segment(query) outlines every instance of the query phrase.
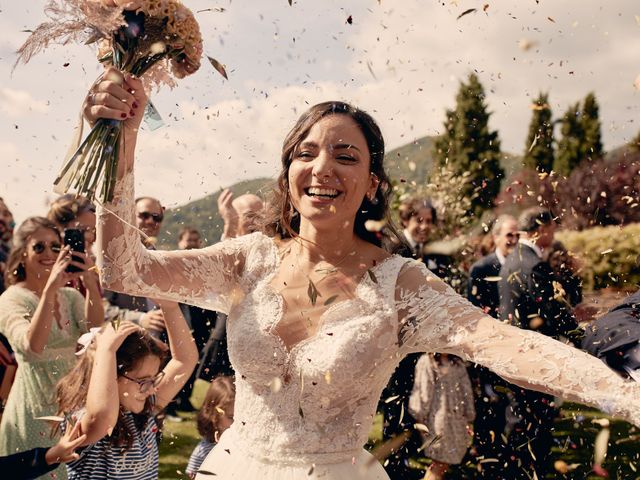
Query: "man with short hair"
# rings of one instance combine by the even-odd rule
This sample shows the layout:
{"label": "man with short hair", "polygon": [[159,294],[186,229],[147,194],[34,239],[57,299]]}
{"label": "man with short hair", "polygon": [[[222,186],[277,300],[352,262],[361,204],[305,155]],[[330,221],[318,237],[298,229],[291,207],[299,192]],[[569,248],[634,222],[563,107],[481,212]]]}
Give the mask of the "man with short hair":
{"label": "man with short hair", "polygon": [[[474,425],[474,433],[473,448],[475,459],[479,464],[478,478],[499,479],[504,472],[504,464],[510,461],[510,452],[503,439],[507,426],[507,409],[510,404],[509,398],[498,387],[510,386],[506,382],[489,370],[479,365],[469,367],[469,374],[474,386],[476,415]],[[495,250],[472,265],[468,281],[467,298],[475,305],[481,308],[490,315],[497,318],[500,304],[498,285],[501,268],[509,254],[518,243],[519,233],[516,219],[510,215],[501,215],[495,221],[491,231]],[[487,459],[495,460],[488,462],[482,462]]]}
{"label": "man with short hair", "polygon": [[243,194],[234,199],[232,193],[229,189],[225,189],[218,197],[218,210],[224,222],[224,229],[222,239],[234,238],[253,233],[260,230],[260,220],[265,206],[263,200],[255,194]]}
{"label": "man with short hair", "polygon": [[[105,313],[108,319],[114,318],[118,316],[125,320],[133,321],[158,336],[165,330],[163,311],[157,308],[153,301],[147,298],[133,296],[121,293],[105,290],[104,297],[112,307],[107,309]],[[142,233],[140,237],[143,244],[149,249],[153,249],[163,221],[165,209],[159,200],[152,197],[140,197],[135,200],[136,218],[136,226]]]}
{"label": "man with short hair", "polygon": [[180,250],[184,250],[202,248],[202,242],[201,238],[200,233],[197,229],[190,227],[183,227],[179,233],[178,240],[178,247]]}
{"label": "man with short hair", "polygon": [[[520,328],[536,331],[557,339],[571,336],[571,332],[577,329],[577,323],[568,306],[561,299],[554,283],[554,274],[549,264],[543,260],[543,253],[553,242],[556,225],[551,211],[538,207],[533,207],[524,211],[518,221],[521,236],[518,244],[507,257],[500,271],[499,291],[500,297],[500,319]],[[532,478],[534,473],[540,478],[544,478],[549,466],[549,456],[553,443],[552,435],[553,423],[559,412],[554,403],[554,397],[514,386],[513,392],[516,405],[514,412],[519,419],[509,437],[509,443],[519,462],[518,478]],[[531,355],[537,354],[532,350]]]}

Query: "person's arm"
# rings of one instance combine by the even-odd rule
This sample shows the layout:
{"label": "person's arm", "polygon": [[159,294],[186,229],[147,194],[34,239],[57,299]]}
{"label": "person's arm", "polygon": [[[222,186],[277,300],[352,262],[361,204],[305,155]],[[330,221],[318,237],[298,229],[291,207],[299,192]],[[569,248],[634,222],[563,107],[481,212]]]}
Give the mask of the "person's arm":
{"label": "person's arm", "polygon": [[499,322],[483,313],[417,263],[405,267],[398,278],[396,300],[400,323],[398,335],[402,353],[433,351],[451,353],[489,368],[508,381],[524,388],[535,390],[595,407],[640,426],[640,384],[625,381],[600,361],[590,355],[540,334],[524,330]]}
{"label": "person's arm", "polygon": [[218,211],[223,220],[224,225],[223,230],[222,239],[236,238],[238,232],[239,216],[233,205],[233,194],[229,189],[225,189],[220,194],[217,201]]}
{"label": "person's arm", "polygon": [[156,406],[159,411],[166,406],[182,388],[189,378],[198,361],[198,352],[190,330],[182,313],[178,303],[155,300],[164,313],[166,330],[171,354],[171,359],[163,369],[164,376],[157,388],[156,397]]}
{"label": "person's arm", "polygon": [[84,414],[79,421],[82,425],[82,433],[87,435],[82,445],[92,444],[111,433],[117,422],[119,409],[119,401],[117,379],[116,352],[128,335],[140,330],[139,326],[129,323],[121,323],[117,332],[109,322],[97,336],[92,372],[88,387],[86,405]]}
{"label": "person's arm", "polygon": [[73,255],[80,255],[85,264],[86,271],[82,273],[81,278],[86,291],[84,306],[84,314],[88,328],[98,327],[102,326],[105,320],[105,313],[102,298],[102,294],[99,277],[96,271],[94,262],[90,255],[77,253]]}
{"label": "person's arm", "polygon": [[[128,76],[121,84],[122,75],[114,69],[108,69],[101,81],[96,84],[97,94],[91,93],[92,102],[85,102],[85,115],[90,123],[100,118],[122,120],[123,132],[114,198],[98,208],[97,238],[98,262],[101,267],[101,279],[106,289],[143,297],[156,298],[196,305],[205,308],[227,312],[230,308],[235,289],[243,272],[247,252],[255,238],[239,238],[202,249],[171,251],[146,250],[140,239],[141,232],[135,227],[134,208],[134,179],[133,175],[134,153],[140,121],[147,101],[141,81]],[[129,116],[129,108],[135,111],[133,116]]]}
{"label": "person's arm", "polygon": [[60,252],[52,268],[46,284],[44,288],[37,307],[31,319],[29,327],[26,333],[26,340],[25,344],[28,350],[34,353],[39,354],[43,352],[48,341],[56,307],[56,301],[59,290],[66,284],[73,279],[78,278],[80,272],[69,273],[65,271],[69,265],[73,265],[79,268],[83,268],[81,263],[72,260],[69,247],[64,247]]}

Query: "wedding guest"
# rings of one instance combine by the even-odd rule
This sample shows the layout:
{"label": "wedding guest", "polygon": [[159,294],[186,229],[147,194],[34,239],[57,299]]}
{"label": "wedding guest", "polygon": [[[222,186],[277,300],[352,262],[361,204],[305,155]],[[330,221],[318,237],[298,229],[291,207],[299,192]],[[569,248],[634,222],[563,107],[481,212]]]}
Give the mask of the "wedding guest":
{"label": "wedding guest", "polygon": [[[518,388],[508,384],[489,370],[479,365],[473,365],[468,369],[475,392],[475,408],[477,413],[474,424],[474,436],[472,453],[478,465],[478,474],[480,478],[488,478],[494,480],[505,478],[505,465],[510,462],[511,453],[505,440],[507,432],[507,410],[511,403],[509,397],[505,392],[507,388]],[[494,251],[473,264],[470,270],[467,293],[467,297],[473,304],[497,319],[500,302],[498,287],[501,268],[509,254],[518,243],[519,234],[516,219],[509,215],[501,215],[495,221],[491,230],[492,242],[495,247]],[[491,459],[490,463],[482,461],[486,459]]]}
{"label": "wedding guest", "polygon": [[202,438],[191,454],[186,471],[187,475],[193,480],[203,461],[218,442],[221,434],[230,427],[233,422],[234,417],[235,385],[232,377],[220,376],[212,381],[206,395],[202,406],[197,416],[197,429]]}
{"label": "wedding guest", "polygon": [[[218,316],[217,312],[183,304],[180,305],[181,310],[191,330],[201,362],[204,355],[204,349],[217,322]],[[190,398],[197,375],[201,369],[197,368],[186,383],[173,402],[167,407],[167,414],[173,416],[173,420],[179,418],[176,411],[194,411]],[[202,248],[202,242],[200,233],[197,229],[190,227],[183,227],[179,234],[178,246],[179,250],[186,250],[198,248]]]}
{"label": "wedding guest", "polygon": [[408,403],[409,411],[416,420],[427,428],[429,432],[419,431],[423,441],[424,455],[432,460],[424,480],[442,480],[450,466],[460,464],[466,453],[471,442],[470,428],[476,415],[474,407],[473,391],[464,363],[460,358],[443,354],[423,354],[417,362],[413,389]]}
{"label": "wedding guest", "polygon": [[[53,415],[56,411],[53,395],[54,386],[74,365],[76,340],[87,328],[99,325],[102,319],[94,324],[87,323],[86,301],[77,290],[64,286],[71,281],[81,277],[88,286],[96,281],[87,271],[93,264],[89,256],[78,252],[73,254],[83,262],[72,260],[69,247],[62,246],[59,232],[55,224],[43,217],[31,217],[24,221],[15,232],[12,249],[7,262],[6,282],[9,287],[0,297],[0,332],[7,337],[15,353],[19,367],[0,424],[0,455],[7,455],[31,449],[38,445],[51,446],[54,442],[47,424],[37,417]],[[78,267],[78,272],[70,273],[65,270],[70,266]],[[64,467],[56,470],[60,478],[64,478]]]}
{"label": "wedding guest", "polygon": [[[105,290],[104,297],[112,307],[107,314],[108,318],[118,317],[122,319],[136,323],[150,331],[156,336],[160,336],[165,329],[164,318],[161,309],[156,308],[155,304],[148,298],[117,292]],[[140,232],[140,241],[148,248],[153,249],[163,221],[165,209],[157,198],[144,196],[135,199],[135,212],[136,226]]]}
{"label": "wedding guest", "polygon": [[255,194],[244,194],[234,199],[232,193],[229,189],[225,189],[218,197],[218,210],[224,221],[224,227],[222,239],[234,238],[252,233],[260,230],[261,224],[261,219],[265,206],[263,200]]}
{"label": "wedding guest", "polygon": [[[556,339],[563,337],[570,337],[577,328],[577,324],[569,306],[557,298],[554,286],[554,273],[549,263],[543,260],[544,253],[551,247],[556,227],[555,221],[550,211],[539,207],[533,207],[524,211],[519,218],[518,222],[521,235],[519,242],[507,257],[500,271],[499,289],[500,299],[500,318],[522,329],[533,330]],[[515,452],[521,467],[523,476],[536,474],[539,478],[543,478],[549,468],[549,457],[553,443],[552,432],[554,421],[559,413],[552,395],[519,388],[513,391],[516,403],[515,412],[518,420],[509,437],[510,448]]]}
{"label": "wedding guest", "polygon": [[[61,380],[57,387],[58,414],[71,413],[73,418],[82,425],[81,430],[86,436],[79,459],[66,464],[70,480],[102,478],[117,479],[153,479],[158,477],[159,459],[158,455],[159,427],[155,417],[180,390],[191,373],[197,361],[197,352],[188,328],[177,304],[171,302],[157,301],[165,314],[171,359],[162,369],[167,346],[130,321],[115,326],[110,321],[99,332],[95,331],[82,339],[83,349],[80,354],[80,360],[71,372]],[[70,428],[69,423],[63,423],[62,429]]]}
{"label": "wedding guest", "polygon": [[[6,268],[6,262],[8,257],[15,224],[13,216],[3,199],[0,196],[0,294],[4,293],[5,287],[4,279]],[[11,385],[16,365],[14,356],[9,343],[5,336],[0,333],[0,404],[4,404],[7,398]]]}
{"label": "wedding guest", "polygon": [[[66,229],[76,229],[83,232],[85,253],[91,258],[91,264],[96,260],[92,249],[96,238],[96,222],[95,207],[87,198],[77,196],[73,194],[66,194],[55,200],[50,206],[47,218],[58,226],[63,235]],[[67,285],[78,289],[85,297],[85,310],[87,314],[87,318],[92,324],[99,325],[104,321],[105,313],[97,268],[88,271],[84,277],[90,279],[86,285],[81,278]]]}

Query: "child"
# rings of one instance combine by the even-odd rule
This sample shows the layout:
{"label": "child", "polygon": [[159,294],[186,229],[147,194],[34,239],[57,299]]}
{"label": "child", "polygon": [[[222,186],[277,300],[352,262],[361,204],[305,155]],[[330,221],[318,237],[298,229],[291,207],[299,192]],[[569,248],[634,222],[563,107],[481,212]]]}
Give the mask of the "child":
{"label": "child", "polygon": [[189,377],[197,361],[197,351],[188,327],[177,304],[169,302],[157,302],[163,310],[172,359],[161,369],[167,347],[135,324],[124,322],[115,328],[109,323],[96,336],[94,342],[87,342],[87,347],[77,365],[58,385],[57,392],[59,414],[71,413],[81,424],[81,432],[87,436],[78,460],[67,465],[70,480],[102,478],[136,480],[158,478],[158,427],[155,417],[180,390]]}
{"label": "child", "polygon": [[472,387],[463,361],[457,357],[444,354],[425,354],[418,360],[415,370],[415,382],[409,401],[409,411],[416,421],[425,425],[429,433],[422,432],[425,454],[433,460],[425,478],[429,480],[441,480],[451,464],[459,464],[467,451],[471,438],[468,432],[468,425],[472,423],[475,417],[474,401]]}
{"label": "child", "polygon": [[202,439],[195,448],[189,460],[186,471],[190,478],[194,479],[203,461],[218,441],[221,434],[233,423],[235,393],[235,386],[232,377],[220,376],[213,380],[207,392],[203,405],[197,416],[197,427]]}

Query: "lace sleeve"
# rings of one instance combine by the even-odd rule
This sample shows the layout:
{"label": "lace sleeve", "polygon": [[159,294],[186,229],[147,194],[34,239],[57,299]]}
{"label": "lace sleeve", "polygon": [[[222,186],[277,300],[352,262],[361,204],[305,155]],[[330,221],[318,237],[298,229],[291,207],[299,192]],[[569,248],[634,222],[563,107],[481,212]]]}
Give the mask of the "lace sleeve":
{"label": "lace sleeve", "polygon": [[247,251],[259,233],[223,242],[203,249],[172,251],[156,251],[146,249],[140,239],[140,232],[134,226],[134,184],[133,173],[129,173],[117,183],[113,201],[98,209],[98,261],[101,268],[101,281],[105,289],[137,296],[170,300],[195,305],[203,308],[227,313],[230,309],[243,272]]}
{"label": "lace sleeve", "polygon": [[498,321],[486,315],[457,294],[422,265],[414,263],[401,270],[396,287],[396,298],[399,322],[399,342],[403,353],[430,351],[451,353],[489,368],[505,379],[520,386],[596,407],[607,413],[627,420],[640,426],[640,384],[623,380],[599,360],[579,350],[532,331],[525,331]]}

